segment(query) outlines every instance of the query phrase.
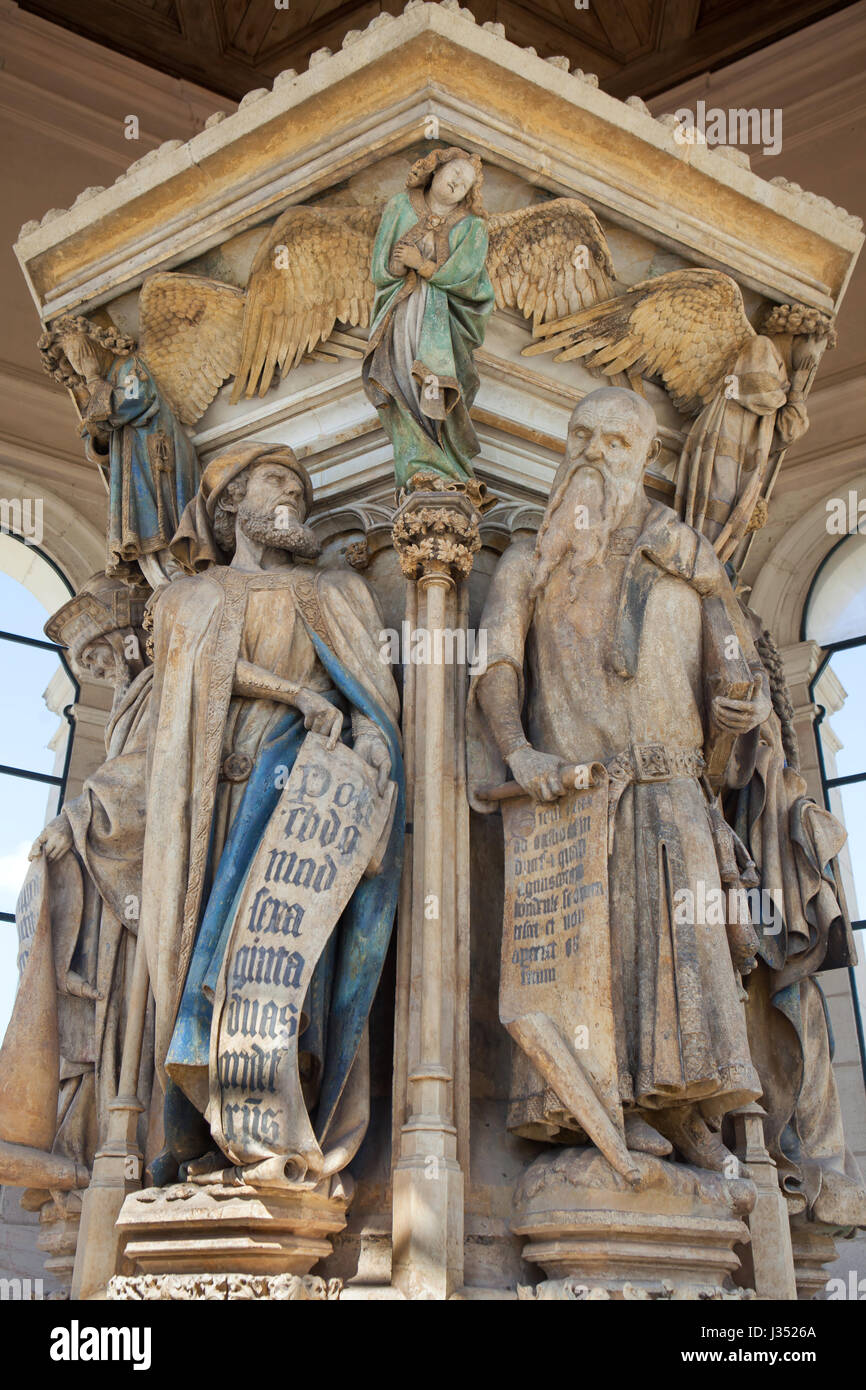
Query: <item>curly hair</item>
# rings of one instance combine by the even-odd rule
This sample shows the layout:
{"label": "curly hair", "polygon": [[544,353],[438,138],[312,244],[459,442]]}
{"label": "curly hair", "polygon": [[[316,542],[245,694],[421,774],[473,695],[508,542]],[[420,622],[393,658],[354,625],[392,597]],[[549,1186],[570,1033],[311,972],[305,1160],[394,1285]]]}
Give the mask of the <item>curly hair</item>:
{"label": "curly hair", "polygon": [[246,495],[249,479],[250,469],[246,468],[228,483],[215,504],[212,520],[212,526],[214,537],[221,550],[228,555],[233,554],[236,544],[236,510],[229,510],[222,505],[223,497],[236,506]]}
{"label": "curly hair", "polygon": [[458,159],[464,160],[471,164],[475,172],[475,180],[463,201],[471,213],[486,220],[487,214],[483,204],[481,190],[483,182],[483,169],[480,157],[458,147],[448,147],[433,150],[413,163],[406,180],[406,187],[428,189],[437,170],[443,165]]}
{"label": "curly hair", "polygon": [[787,765],[799,771],[799,748],[794,722],[794,711],[785,676],[782,658],[774,639],[769,630],[765,629],[756,638],[756,649],[768,674],[773,707],[781,726],[781,737]]}
{"label": "curly hair", "polygon": [[61,346],[60,338],[70,333],[81,333],[115,356],[125,356],[136,348],[135,340],[112,325],[104,328],[85,316],[64,315],[53,321],[40,337],[37,343],[44,371],[63,386],[74,386],[80,382],[80,377],[70,366]]}

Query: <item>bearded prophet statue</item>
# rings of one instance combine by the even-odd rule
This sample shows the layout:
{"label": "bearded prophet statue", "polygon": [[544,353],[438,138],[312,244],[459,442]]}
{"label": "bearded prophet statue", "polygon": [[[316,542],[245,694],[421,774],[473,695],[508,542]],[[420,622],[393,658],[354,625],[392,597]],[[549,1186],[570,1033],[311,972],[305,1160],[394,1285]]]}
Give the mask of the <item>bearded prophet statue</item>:
{"label": "bearded prophet statue", "polygon": [[144,856],[143,930],[156,1004],[156,1067],[165,1091],[165,1149],[151,1169],[158,1184],[174,1180],[180,1164],[190,1179],[234,1167],[251,1183],[312,1186],[337,1176],[354,1155],[366,1131],[369,1103],[367,1020],[390,938],[400,871],[403,812],[398,696],[390,669],[379,656],[380,614],[361,575],[312,567],[320,545],[305,519],[313,498],[309,476],[289,448],[255,442],[227,448],[210,461],[173,541],[173,552],[187,573],[159,591],[153,617],[154,679]]}
{"label": "bearded prophet statue", "polygon": [[[678,908],[712,886],[721,898],[737,859],[735,837],[713,810],[703,773],[716,738],[754,729],[771,710],[767,679],[712,544],[643,492],[643,473],[658,449],[654,412],[637,393],[605,387],[586,396],[571,416],[566,450],[536,542],[514,542],[498,564],[481,621],[488,634],[488,668],[470,686],[468,735],[471,799],[477,810],[490,811],[498,798],[523,796],[519,813],[503,812],[512,887],[503,935],[503,977],[510,976],[507,1012],[500,992],[500,1015],[518,1046],[508,1126],[533,1138],[591,1139],[623,1176],[634,1182],[633,1153],[678,1154],[688,1162],[722,1172],[732,1157],[718,1133],[725,1113],[760,1096],[761,1084],[749,1052],[739,976],[753,965],[736,920],[717,925]],[[706,637],[719,610],[736,642],[747,678],[745,698],[719,680],[717,646]],[[502,783],[506,765],[515,782]]]}

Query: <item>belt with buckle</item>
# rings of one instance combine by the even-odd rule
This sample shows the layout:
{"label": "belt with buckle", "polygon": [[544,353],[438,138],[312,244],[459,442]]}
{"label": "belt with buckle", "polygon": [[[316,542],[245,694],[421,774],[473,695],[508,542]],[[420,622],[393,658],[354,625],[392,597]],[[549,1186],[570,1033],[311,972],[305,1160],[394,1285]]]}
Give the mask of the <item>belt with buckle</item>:
{"label": "belt with buckle", "polygon": [[661,744],[636,744],[613,757],[606,765],[611,780],[615,782],[636,783],[658,782],[680,778],[698,777],[706,764],[700,751],[678,748],[670,749]]}
{"label": "belt with buckle", "polygon": [[680,778],[697,778],[706,764],[700,751],[678,748],[670,749],[661,744],[635,744],[608,760],[606,767],[610,779],[608,809],[608,854],[613,850],[615,815],[624,792],[628,784],[662,782]]}

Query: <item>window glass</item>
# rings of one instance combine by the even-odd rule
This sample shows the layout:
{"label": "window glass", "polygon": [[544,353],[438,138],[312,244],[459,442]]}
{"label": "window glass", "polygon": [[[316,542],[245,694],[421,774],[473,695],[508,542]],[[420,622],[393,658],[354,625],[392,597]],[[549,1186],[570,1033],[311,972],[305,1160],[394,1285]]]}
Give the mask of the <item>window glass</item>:
{"label": "window glass", "polygon": [[866,536],[856,533],[845,538],[827,557],[820,568],[810,595],[804,635],[826,646],[853,638],[866,637]]}
{"label": "window glass", "polygon": [[[64,768],[69,726],[61,711],[75,698],[76,691],[56,652],[0,637],[0,764],[22,771],[61,776]],[[71,595],[72,589],[37,551],[5,534],[0,539],[0,631],[45,642],[44,624],[50,614]],[[28,851],[47,820],[57,812],[60,790],[55,784],[0,772],[0,912],[12,915],[28,865]],[[17,935],[14,922],[0,920],[0,1039],[5,1032],[17,986]]]}

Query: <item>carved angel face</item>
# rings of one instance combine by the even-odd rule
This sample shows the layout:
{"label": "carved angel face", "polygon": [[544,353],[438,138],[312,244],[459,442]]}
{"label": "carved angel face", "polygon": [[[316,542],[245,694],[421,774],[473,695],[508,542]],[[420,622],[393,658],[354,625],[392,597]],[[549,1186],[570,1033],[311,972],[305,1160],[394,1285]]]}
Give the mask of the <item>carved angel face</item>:
{"label": "carved angel face", "polygon": [[465,159],[454,159],[439,166],[433,176],[430,186],[430,192],[437,203],[447,207],[454,207],[463,201],[475,182],[476,174],[472,163]]}

